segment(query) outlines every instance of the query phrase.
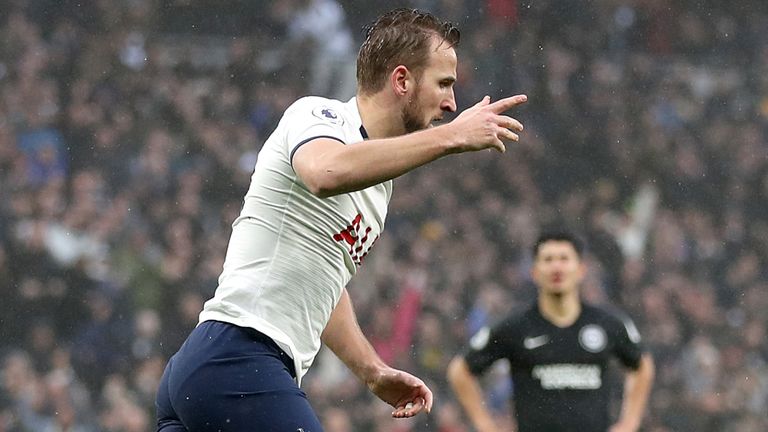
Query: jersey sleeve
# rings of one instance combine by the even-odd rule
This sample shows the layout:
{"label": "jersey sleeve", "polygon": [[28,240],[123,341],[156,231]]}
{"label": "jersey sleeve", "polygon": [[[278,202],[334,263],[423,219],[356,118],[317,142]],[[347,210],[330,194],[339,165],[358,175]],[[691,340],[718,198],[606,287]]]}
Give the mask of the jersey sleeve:
{"label": "jersey sleeve", "polygon": [[512,328],[508,321],[505,321],[493,327],[483,327],[470,339],[469,344],[464,353],[464,358],[471,373],[475,375],[480,375],[499,359],[508,358],[511,354]]}
{"label": "jersey sleeve", "polygon": [[330,101],[320,98],[302,98],[285,112],[286,141],[291,163],[296,150],[306,143],[318,138],[330,138],[344,143],[344,133],[343,126],[345,121],[341,110],[333,107]]}
{"label": "jersey sleeve", "polygon": [[620,312],[615,313],[616,322],[614,328],[616,341],[615,348],[616,355],[623,365],[631,369],[638,369],[641,357],[645,350],[642,344],[640,333],[634,323],[629,316]]}

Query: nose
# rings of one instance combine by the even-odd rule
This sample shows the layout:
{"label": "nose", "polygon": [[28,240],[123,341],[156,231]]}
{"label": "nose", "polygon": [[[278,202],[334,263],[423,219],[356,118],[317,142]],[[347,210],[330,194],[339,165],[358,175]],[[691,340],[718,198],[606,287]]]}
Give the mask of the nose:
{"label": "nose", "polygon": [[451,88],[449,95],[442,101],[441,105],[441,109],[445,112],[456,112],[458,106],[456,105],[454,92]]}

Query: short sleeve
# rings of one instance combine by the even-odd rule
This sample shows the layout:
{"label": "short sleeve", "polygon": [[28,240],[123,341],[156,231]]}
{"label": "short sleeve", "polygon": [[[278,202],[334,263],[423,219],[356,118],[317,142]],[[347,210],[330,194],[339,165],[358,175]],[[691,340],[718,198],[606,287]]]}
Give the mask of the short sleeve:
{"label": "short sleeve", "polygon": [[640,333],[634,323],[629,317],[622,313],[616,313],[617,320],[615,334],[616,340],[615,349],[616,355],[623,365],[629,368],[636,369],[639,367],[641,357],[645,350],[642,344]]}
{"label": "short sleeve", "polygon": [[285,114],[284,123],[287,148],[292,163],[294,153],[302,145],[317,138],[330,138],[344,143],[344,117],[340,109],[333,107],[329,100],[318,98],[302,98],[287,110]]}
{"label": "short sleeve", "polygon": [[508,358],[512,350],[511,343],[512,337],[510,328],[506,322],[492,327],[483,327],[470,339],[469,344],[464,353],[464,357],[470,371],[475,375],[480,375],[499,359]]}

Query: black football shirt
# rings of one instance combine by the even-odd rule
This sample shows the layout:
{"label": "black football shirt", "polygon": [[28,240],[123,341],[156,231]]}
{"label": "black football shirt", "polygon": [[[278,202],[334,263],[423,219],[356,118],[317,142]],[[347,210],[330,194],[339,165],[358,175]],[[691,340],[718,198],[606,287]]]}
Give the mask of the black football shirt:
{"label": "black football shirt", "polygon": [[479,376],[497,360],[506,358],[510,363],[514,392],[515,412],[520,432],[595,432],[606,431],[610,425],[609,400],[611,393],[606,374],[611,358],[617,358],[626,368],[637,369],[643,352],[638,331],[630,319],[617,312],[583,303],[580,316],[570,327],[560,328],[544,319],[535,305],[523,313],[510,316],[491,328],[481,329],[471,340],[465,358],[471,372]]}

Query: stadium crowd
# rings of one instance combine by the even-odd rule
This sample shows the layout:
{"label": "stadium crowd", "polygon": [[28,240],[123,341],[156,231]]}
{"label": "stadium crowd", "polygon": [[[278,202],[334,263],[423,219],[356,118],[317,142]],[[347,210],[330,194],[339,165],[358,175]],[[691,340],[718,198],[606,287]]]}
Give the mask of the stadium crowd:
{"label": "stadium crowd", "polygon": [[[366,392],[329,352],[322,351],[304,386],[329,432],[462,432],[471,430],[447,389],[445,365],[479,327],[535,298],[528,276],[531,243],[542,226],[563,222],[585,236],[591,270],[584,292],[589,301],[615,303],[632,314],[659,368],[643,431],[755,432],[768,430],[768,40],[768,4],[759,1],[555,0],[417,0],[384,5],[346,0],[213,1],[103,0],[97,2],[9,0],[0,6],[0,431],[141,432],[153,429],[155,391],[166,361],[196,323],[203,302],[213,293],[229,236],[260,147],[286,106],[305,93],[349,98],[354,93],[354,50],[363,34],[358,30],[379,11],[399,4],[426,8],[458,23],[463,30],[456,90],[459,106],[468,106],[483,97],[527,93],[530,102],[515,115],[527,126],[521,141],[502,155],[485,153],[441,161],[397,179],[387,229],[349,288],[363,328],[384,359],[425,379],[436,394],[433,414],[408,420],[391,420],[389,407]],[[511,423],[504,366],[498,365],[489,400],[502,422]]]}

